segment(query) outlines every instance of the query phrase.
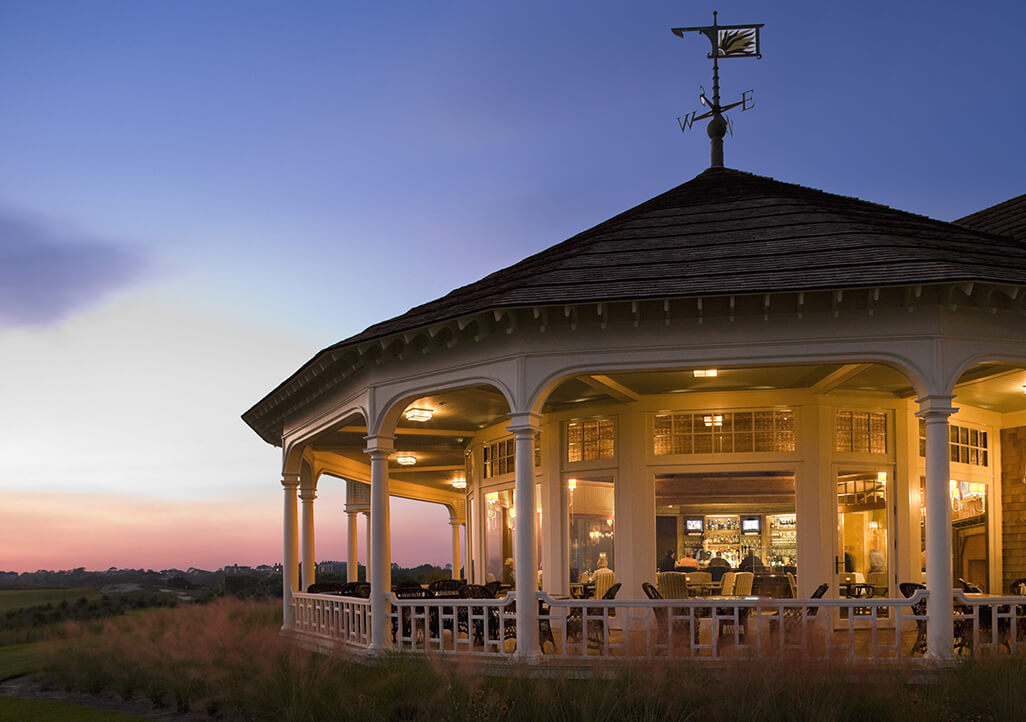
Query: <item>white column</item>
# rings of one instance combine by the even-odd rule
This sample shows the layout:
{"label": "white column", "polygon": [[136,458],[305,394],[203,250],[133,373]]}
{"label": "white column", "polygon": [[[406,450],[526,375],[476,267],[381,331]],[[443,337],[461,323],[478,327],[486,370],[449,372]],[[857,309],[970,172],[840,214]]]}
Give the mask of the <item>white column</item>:
{"label": "white column", "polygon": [[460,537],[460,525],[454,516],[450,522],[452,529],[452,579],[460,579],[460,572],[459,572],[461,560]]}
{"label": "white column", "polygon": [[305,484],[300,487],[299,496],[302,503],[302,585],[301,590],[306,591],[316,581],[315,554],[314,511],[314,501],[316,497],[316,488],[311,484]]}
{"label": "white column", "polygon": [[283,630],[292,630],[294,625],[293,593],[297,590],[298,580],[298,555],[297,490],[299,483],[299,474],[283,474],[282,483],[284,492],[283,515],[283,569],[282,574],[283,596]]}
{"label": "white column", "polygon": [[515,541],[515,560],[517,643],[515,657],[521,661],[531,661],[539,656],[538,636],[537,577],[536,512],[534,459],[533,447],[534,437],[539,428],[537,415],[528,413],[511,414],[509,430],[515,435],[515,502],[516,518]]}
{"label": "white column", "polygon": [[925,420],[926,442],[926,518],[926,569],[928,594],[927,656],[940,660],[953,658],[953,590],[950,501],[949,416],[956,412],[951,403],[953,396],[940,395],[917,398],[920,409],[915,415]]}
{"label": "white column", "polygon": [[365,582],[370,583],[371,579],[370,548],[371,550],[371,523],[370,512],[363,512],[365,519]]}
{"label": "white column", "polygon": [[358,581],[358,541],[357,512],[347,512],[347,581],[352,582]]}
{"label": "white column", "polygon": [[392,437],[368,437],[365,451],[371,458],[371,538],[368,569],[371,575],[371,650],[383,651],[387,644],[387,626],[388,598],[390,591],[390,569],[388,511],[389,499],[388,456],[393,452]]}

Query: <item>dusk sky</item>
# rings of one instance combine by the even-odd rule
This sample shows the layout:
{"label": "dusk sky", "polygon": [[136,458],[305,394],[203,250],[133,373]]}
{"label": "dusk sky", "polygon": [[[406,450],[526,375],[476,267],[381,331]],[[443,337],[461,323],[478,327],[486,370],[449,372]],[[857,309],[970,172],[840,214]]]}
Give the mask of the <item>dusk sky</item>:
{"label": "dusk sky", "polygon": [[[762,23],[762,59],[728,60],[720,66],[724,102],[753,87],[755,108],[733,113],[734,135],[725,142],[725,165],[950,221],[1026,191],[1026,90],[1021,39],[1026,2],[734,2],[300,3],[210,0],[0,1],[0,570],[129,567],[153,568],[271,563],[281,560],[280,455],[238,417],[320,349],[545,248],[697,175],[709,165],[704,124],[682,135],[676,117],[698,108],[699,85],[712,86],[706,38],[673,36],[670,27],[710,24],[714,7],[722,24]],[[393,560],[405,565],[450,562],[448,516],[441,507],[393,501]],[[346,559],[343,484],[325,479],[317,503],[317,558]]]}

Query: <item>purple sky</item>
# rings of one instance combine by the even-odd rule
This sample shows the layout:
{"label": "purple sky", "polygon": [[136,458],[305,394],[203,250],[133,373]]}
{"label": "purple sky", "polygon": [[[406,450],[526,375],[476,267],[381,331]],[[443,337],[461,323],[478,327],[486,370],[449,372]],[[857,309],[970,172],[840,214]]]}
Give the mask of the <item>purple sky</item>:
{"label": "purple sky", "polygon": [[[708,165],[708,143],[700,126],[682,136],[675,118],[698,107],[698,85],[711,86],[704,37],[674,38],[669,27],[710,23],[715,3],[394,3],[171,1],[46,2],[7,0],[0,10],[0,399],[0,491],[13,501],[0,507],[0,569],[79,566],[205,566],[272,561],[280,555],[278,453],[245,427],[238,416],[319,349],[542,249],[694,176]],[[721,71],[724,100],[754,87],[755,109],[734,115],[734,137],[726,140],[726,165],[949,220],[1024,192],[1022,52],[1016,34],[1026,23],[1026,3],[1000,2],[720,4],[722,23],[763,22],[763,60],[725,60]],[[412,532],[392,542],[396,562],[447,562],[449,530],[444,512],[417,515],[400,502],[394,515]],[[342,501],[337,485],[321,490],[318,519],[321,558],[345,558]],[[73,542],[54,545],[58,517]]]}

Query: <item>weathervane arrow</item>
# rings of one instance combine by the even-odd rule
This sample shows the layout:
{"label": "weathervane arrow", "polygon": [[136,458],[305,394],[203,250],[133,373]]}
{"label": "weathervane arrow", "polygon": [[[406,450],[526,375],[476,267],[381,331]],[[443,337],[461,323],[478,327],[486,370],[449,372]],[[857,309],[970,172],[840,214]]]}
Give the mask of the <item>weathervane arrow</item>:
{"label": "weathervane arrow", "polygon": [[746,90],[741,95],[741,100],[724,106],[720,104],[718,62],[719,58],[761,58],[760,41],[760,30],[764,24],[736,25],[717,25],[717,12],[714,11],[714,23],[710,26],[671,28],[674,34],[683,39],[685,32],[698,32],[706,36],[711,42],[711,53],[707,56],[713,60],[713,96],[711,100],[705,95],[704,88],[700,95],[700,102],[710,110],[700,115],[695,111],[677,119],[682,132],[690,128],[696,120],[711,118],[706,130],[711,140],[711,167],[723,168],[723,138],[731,128],[730,121],[722,115],[727,111],[740,106],[743,111],[755,106],[751,96],[755,90]]}

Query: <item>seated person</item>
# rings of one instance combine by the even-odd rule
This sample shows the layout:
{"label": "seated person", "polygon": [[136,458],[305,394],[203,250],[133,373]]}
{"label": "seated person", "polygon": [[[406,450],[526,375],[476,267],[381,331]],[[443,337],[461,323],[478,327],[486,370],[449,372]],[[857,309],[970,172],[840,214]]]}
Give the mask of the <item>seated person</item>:
{"label": "seated person", "polygon": [[676,571],[688,572],[691,571],[698,571],[699,567],[699,562],[694,556],[686,556],[676,561]]}
{"label": "seated person", "polygon": [[597,564],[597,568],[591,576],[591,582],[595,584],[594,599],[601,599],[603,596],[615,582],[615,574],[612,570],[608,568],[608,562],[605,554],[600,554]]}
{"label": "seated person", "polygon": [[755,572],[764,571],[766,567],[760,557],[756,556],[753,551],[750,550],[746,556],[740,563],[738,569],[744,572]]}
{"label": "seated person", "polygon": [[672,549],[667,551],[666,555],[660,560],[657,566],[657,570],[660,572],[674,571],[676,562],[674,552]]}

